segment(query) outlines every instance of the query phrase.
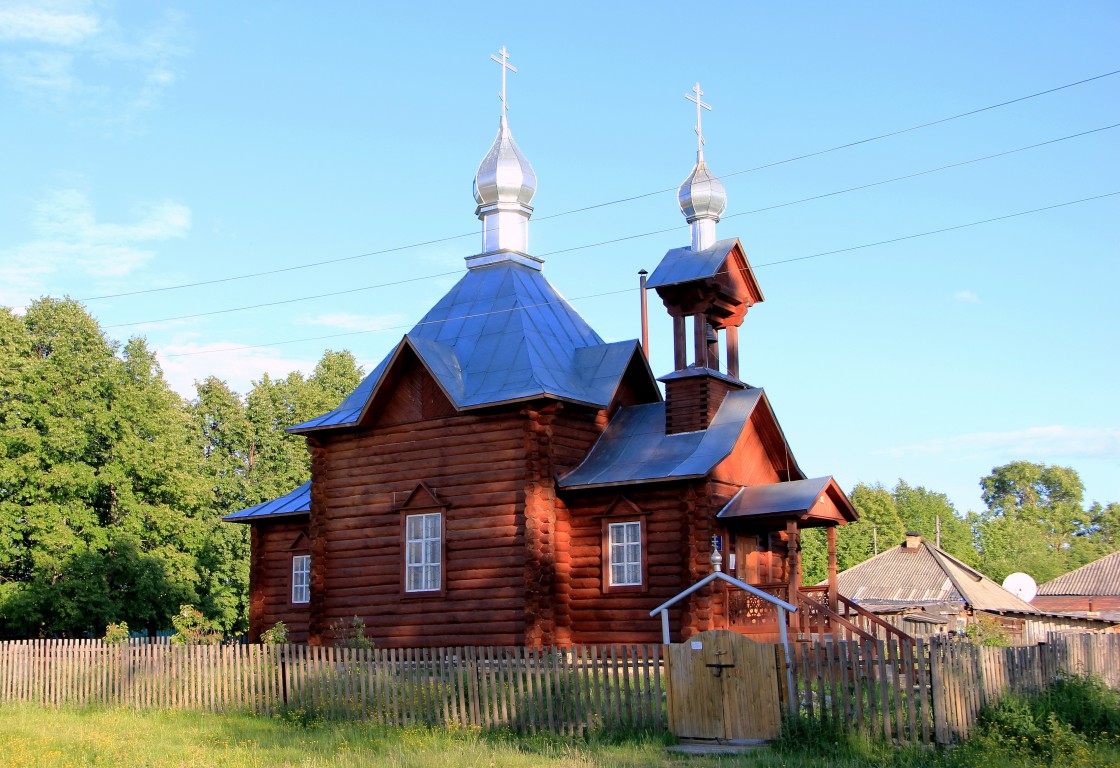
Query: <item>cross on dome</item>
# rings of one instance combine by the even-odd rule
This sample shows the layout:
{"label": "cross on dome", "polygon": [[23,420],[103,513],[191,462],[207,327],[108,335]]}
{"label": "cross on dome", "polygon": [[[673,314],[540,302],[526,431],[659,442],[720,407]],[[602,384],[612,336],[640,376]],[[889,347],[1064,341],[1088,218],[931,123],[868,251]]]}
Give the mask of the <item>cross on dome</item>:
{"label": "cross on dome", "polygon": [[499,97],[503,105],[503,113],[508,110],[508,105],[506,99],[506,74],[507,70],[517,73],[517,68],[508,62],[509,56],[503,44],[498,54],[490,56],[491,60],[500,64],[502,71],[502,85]]}
{"label": "cross on dome", "polygon": [[712,110],[711,105],[701,100],[703,92],[698,81],[685,97],[696,104],[697,159],[693,170],[678,189],[678,202],[691,230],[693,251],[703,250],[715,244],[715,226],[726,208],[727,198],[724,186],[708,167],[704,157],[704,140],[702,132],[702,109]]}
{"label": "cross on dome", "polygon": [[703,93],[698,82],[691,89],[694,95],[686,93],[684,97],[696,104],[697,120],[696,125],[694,128],[698,138],[698,153],[702,153],[703,149],[704,141],[702,133],[702,108],[711,111],[713,107],[700,99]]}

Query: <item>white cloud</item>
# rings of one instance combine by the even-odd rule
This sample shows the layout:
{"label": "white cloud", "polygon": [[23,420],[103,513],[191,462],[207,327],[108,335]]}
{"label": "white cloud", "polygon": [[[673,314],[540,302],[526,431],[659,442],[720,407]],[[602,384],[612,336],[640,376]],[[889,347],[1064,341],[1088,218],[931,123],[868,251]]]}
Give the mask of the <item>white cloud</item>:
{"label": "white cloud", "polygon": [[164,344],[154,344],[166,379],[172,388],[187,399],[195,397],[194,383],[212,375],[224,380],[237,392],[244,394],[251,389],[253,381],[258,380],[266,373],[273,378],[282,378],[297,370],[309,375],[314,369],[317,360],[287,356],[276,348],[245,348],[237,342],[223,341],[200,343],[192,339],[190,335],[179,335],[171,342]]}
{"label": "white cloud", "polygon": [[1090,458],[1120,461],[1120,428],[1096,427],[1072,427],[1053,425],[1006,432],[980,432],[934,439],[923,443],[887,449],[878,453],[894,457],[913,456],[943,456],[964,459],[974,459],[992,456],[1011,456],[1015,458],[1055,460],[1069,458]]}
{"label": "white cloud", "polygon": [[0,304],[21,305],[29,298],[41,294],[52,275],[63,272],[69,277],[121,278],[151,260],[155,253],[143,245],[186,236],[191,227],[191,210],[183,204],[169,200],[140,203],[134,211],[135,222],[128,224],[98,222],[91,202],[82,192],[70,189],[54,192],[35,207],[32,222],[35,239],[0,252]]}
{"label": "white cloud", "polygon": [[90,11],[87,3],[55,3],[38,2],[6,4],[0,7],[0,40],[11,41],[30,41],[58,45],[75,45],[97,34],[101,26],[99,18]]}
{"label": "white cloud", "polygon": [[147,28],[126,28],[108,13],[100,13],[87,2],[19,3],[5,4],[0,0],[0,40],[15,43],[0,59],[0,73],[9,86],[29,98],[78,108],[79,118],[115,127],[129,127],[140,113],[154,105],[163,91],[178,80],[172,63],[187,52],[180,42],[184,23],[181,13],[169,12]]}
{"label": "white cloud", "polygon": [[979,303],[979,297],[973,291],[965,289],[955,292],[953,296],[954,300],[960,303]]}
{"label": "white cloud", "polygon": [[323,326],[353,331],[373,331],[386,330],[406,325],[406,319],[401,315],[392,314],[384,315],[364,315],[345,313],[329,313],[305,318],[303,319],[306,324],[318,326]]}

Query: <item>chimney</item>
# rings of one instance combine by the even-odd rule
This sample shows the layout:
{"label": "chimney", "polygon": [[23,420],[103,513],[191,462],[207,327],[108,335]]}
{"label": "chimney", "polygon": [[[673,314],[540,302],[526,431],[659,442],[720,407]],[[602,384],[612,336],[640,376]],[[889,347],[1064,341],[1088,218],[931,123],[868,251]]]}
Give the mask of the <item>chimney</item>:
{"label": "chimney", "polygon": [[922,536],[916,532],[907,532],[904,544],[903,545],[906,550],[915,550],[921,547],[922,541]]}

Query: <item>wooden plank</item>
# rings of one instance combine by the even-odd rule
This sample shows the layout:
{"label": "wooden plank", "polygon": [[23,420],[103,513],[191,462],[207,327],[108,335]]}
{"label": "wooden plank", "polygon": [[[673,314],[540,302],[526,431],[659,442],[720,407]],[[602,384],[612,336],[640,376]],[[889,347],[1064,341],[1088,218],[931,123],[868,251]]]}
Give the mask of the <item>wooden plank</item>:
{"label": "wooden plank", "polygon": [[470,722],[475,725],[483,725],[482,717],[479,700],[479,676],[477,647],[468,647],[466,651],[468,660],[467,675],[468,690],[470,695],[469,704],[471,717]]}
{"label": "wooden plank", "polygon": [[589,671],[589,650],[587,646],[581,645],[576,648],[576,656],[577,676],[579,680],[579,719],[585,734],[589,737],[593,728],[593,705],[591,687],[591,679]]}
{"label": "wooden plank", "polygon": [[891,740],[891,711],[889,703],[888,676],[887,670],[886,647],[884,640],[876,640],[874,644],[875,648],[876,667],[879,699],[879,713],[882,736],[885,740]]}
{"label": "wooden plank", "polygon": [[831,701],[831,715],[834,727],[840,729],[843,716],[843,704],[840,687],[841,664],[839,651],[841,643],[834,635],[833,642],[825,647],[826,659],[828,666],[828,684]]}
{"label": "wooden plank", "polygon": [[529,709],[530,695],[527,689],[527,667],[526,650],[523,646],[511,648],[512,663],[510,677],[511,727],[520,734],[528,730],[528,722],[527,713]]}
{"label": "wooden plank", "polygon": [[492,647],[480,646],[479,650],[478,669],[480,721],[483,728],[492,728],[497,725],[493,716],[493,666],[491,662]]}
{"label": "wooden plank", "polygon": [[601,650],[599,646],[590,646],[591,656],[591,670],[594,698],[593,706],[597,724],[601,727],[609,727],[609,720],[607,714],[609,710],[609,693],[605,704],[603,695],[604,687],[604,677],[602,673]]}
{"label": "wooden plank", "polygon": [[541,648],[541,678],[543,682],[543,692],[545,708],[544,725],[551,731],[556,732],[556,722],[553,697],[554,685],[554,675],[553,671],[554,661],[554,654],[551,649]]}
{"label": "wooden plank", "polygon": [[506,658],[507,658],[506,677],[507,682],[506,697],[508,704],[508,726],[515,731],[520,730],[521,720],[520,691],[521,664],[518,647],[514,646],[507,649]]}
{"label": "wooden plank", "polygon": [[631,673],[634,647],[632,646],[622,646],[623,660],[623,678],[624,710],[626,718],[626,727],[635,727],[637,724],[634,708],[634,699],[632,689]]}
{"label": "wooden plank", "polygon": [[918,714],[920,725],[920,742],[927,745],[931,743],[931,702],[928,671],[930,650],[924,638],[918,637],[916,641],[916,658]]}
{"label": "wooden plank", "polygon": [[654,717],[654,709],[655,703],[652,696],[651,677],[651,647],[643,644],[640,649],[641,655],[642,683],[641,682],[643,704],[641,713],[642,717],[641,722],[641,727],[656,727],[656,721]]}
{"label": "wooden plank", "polygon": [[895,737],[900,744],[904,739],[905,733],[905,726],[902,683],[902,664],[900,643],[895,638],[888,638],[886,642],[888,651],[889,666],[891,679],[891,689],[894,706],[894,718],[893,722]]}
{"label": "wooden plank", "polygon": [[905,703],[908,727],[908,738],[911,744],[918,744],[917,720],[918,714],[916,707],[917,686],[914,650],[913,644],[901,640],[899,646],[904,666],[904,676],[902,680],[905,699]]}
{"label": "wooden plank", "polygon": [[623,706],[621,664],[618,653],[618,646],[611,644],[610,649],[611,686],[613,690],[612,701],[616,727],[624,727],[626,720],[626,711]]}
{"label": "wooden plank", "polygon": [[473,722],[470,718],[469,693],[467,679],[468,670],[466,656],[466,647],[458,646],[456,649],[455,670],[454,674],[457,688],[456,700],[459,714],[459,720],[465,727]]}

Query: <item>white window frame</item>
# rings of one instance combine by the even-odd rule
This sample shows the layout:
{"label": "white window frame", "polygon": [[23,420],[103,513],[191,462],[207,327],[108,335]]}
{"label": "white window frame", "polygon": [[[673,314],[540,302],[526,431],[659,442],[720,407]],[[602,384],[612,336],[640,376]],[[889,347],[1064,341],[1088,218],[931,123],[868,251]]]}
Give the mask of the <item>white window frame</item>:
{"label": "white window frame", "polygon": [[[405,593],[441,592],[443,587],[443,514],[439,512],[406,515],[404,544],[405,548]],[[435,531],[431,530],[433,521]]]}
{"label": "white window frame", "polygon": [[608,563],[609,583],[611,587],[623,587],[642,586],[642,538],[641,521],[626,521],[608,524],[609,559]]}
{"label": "white window frame", "polygon": [[292,560],[292,588],[291,599],[293,604],[305,604],[310,602],[310,555],[293,555]]}

